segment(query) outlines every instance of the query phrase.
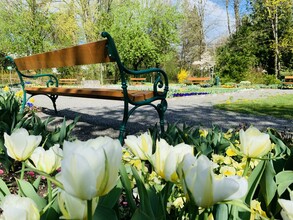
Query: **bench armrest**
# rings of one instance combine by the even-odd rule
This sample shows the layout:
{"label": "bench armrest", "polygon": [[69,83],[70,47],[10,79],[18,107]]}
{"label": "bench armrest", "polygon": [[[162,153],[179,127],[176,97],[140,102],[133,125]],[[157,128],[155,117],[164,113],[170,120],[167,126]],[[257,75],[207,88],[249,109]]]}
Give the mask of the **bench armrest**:
{"label": "bench armrest", "polygon": [[167,75],[162,69],[158,68],[149,68],[151,69],[139,70],[138,71],[125,69],[125,73],[133,75],[138,76],[153,74],[155,74],[155,78],[153,83],[153,87],[154,97],[161,98],[166,98],[168,90],[169,90],[169,84]]}
{"label": "bench armrest", "polygon": [[25,83],[24,78],[32,79],[34,80],[38,78],[47,77],[48,79],[45,84],[48,87],[53,86],[58,87],[59,85],[57,77],[52,74],[41,74],[27,75],[18,70],[18,69],[15,63],[13,58],[9,56],[7,56],[5,57],[6,61],[6,65],[7,67],[9,66],[12,68],[14,68],[18,75],[20,82],[21,86],[22,84],[23,90],[25,87]]}

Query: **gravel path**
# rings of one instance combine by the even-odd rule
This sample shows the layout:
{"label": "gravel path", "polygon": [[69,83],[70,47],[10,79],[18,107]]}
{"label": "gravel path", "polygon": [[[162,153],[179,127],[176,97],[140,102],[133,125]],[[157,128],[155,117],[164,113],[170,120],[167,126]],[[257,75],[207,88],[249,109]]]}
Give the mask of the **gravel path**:
{"label": "gravel path", "polygon": [[[200,126],[204,128],[209,128],[213,125],[218,125],[225,129],[234,128],[240,125],[253,125],[260,129],[264,129],[271,127],[282,130],[288,129],[293,130],[293,120],[278,119],[270,116],[258,116],[243,114],[215,109],[213,105],[219,103],[223,103],[229,100],[234,101],[240,99],[251,99],[264,98],[272,95],[287,94],[291,94],[293,99],[293,90],[279,90],[269,89],[254,90],[250,89],[231,93],[180,97],[172,98],[168,99],[168,109],[164,117],[168,123],[176,123]],[[107,135],[117,139],[118,136],[120,123],[122,119],[123,106],[123,102],[119,101],[90,99],[86,98],[59,97],[57,101],[57,107],[59,111],[58,116],[55,115],[53,109],[51,101],[47,98],[43,96],[35,96],[35,106],[43,106],[42,110],[39,114],[40,117],[45,118],[49,116],[56,117],[52,126],[57,125],[62,122],[64,116],[69,122],[80,114],[80,119],[74,130],[74,135],[81,140],[85,140],[103,135]],[[137,110],[128,122],[127,132],[134,133],[145,131],[152,126],[158,121],[157,112],[151,107],[147,106]]]}

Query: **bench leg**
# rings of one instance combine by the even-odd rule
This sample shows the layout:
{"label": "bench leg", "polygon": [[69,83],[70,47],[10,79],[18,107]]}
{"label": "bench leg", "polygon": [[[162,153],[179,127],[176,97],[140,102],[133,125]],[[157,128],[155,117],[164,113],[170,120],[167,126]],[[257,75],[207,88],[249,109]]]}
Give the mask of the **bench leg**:
{"label": "bench leg", "polygon": [[166,100],[164,99],[163,99],[160,104],[157,105],[156,109],[158,113],[160,121],[160,128],[162,133],[166,132],[165,131],[164,124],[164,115],[167,109],[168,105]]}
{"label": "bench leg", "polygon": [[128,119],[130,115],[129,114],[129,109],[128,102],[124,101],[124,110],[122,123],[121,123],[119,131],[120,131],[119,134],[119,138],[118,138],[122,146],[124,143],[125,134],[126,130],[126,126]]}
{"label": "bench leg", "polygon": [[56,101],[58,97],[58,95],[46,95],[51,99],[55,113],[56,115],[58,113],[56,105]]}

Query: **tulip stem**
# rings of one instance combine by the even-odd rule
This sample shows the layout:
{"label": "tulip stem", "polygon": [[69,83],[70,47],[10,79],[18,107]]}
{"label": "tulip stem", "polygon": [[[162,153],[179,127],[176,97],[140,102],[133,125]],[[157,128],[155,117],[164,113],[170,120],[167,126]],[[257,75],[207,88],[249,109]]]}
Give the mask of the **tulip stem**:
{"label": "tulip stem", "polygon": [[51,182],[48,178],[47,181],[47,187],[48,193],[47,191],[48,195],[48,202],[49,204],[52,200],[52,187]]}
{"label": "tulip stem", "polygon": [[251,158],[248,157],[246,163],[245,169],[242,176],[245,177],[246,176],[250,166]]}
{"label": "tulip stem", "polygon": [[87,200],[87,214],[88,216],[87,220],[92,220],[92,200],[90,199],[91,200]]}
{"label": "tulip stem", "polygon": [[22,160],[22,165],[20,177],[20,180],[23,180],[24,176],[25,164],[24,160],[23,162]]}

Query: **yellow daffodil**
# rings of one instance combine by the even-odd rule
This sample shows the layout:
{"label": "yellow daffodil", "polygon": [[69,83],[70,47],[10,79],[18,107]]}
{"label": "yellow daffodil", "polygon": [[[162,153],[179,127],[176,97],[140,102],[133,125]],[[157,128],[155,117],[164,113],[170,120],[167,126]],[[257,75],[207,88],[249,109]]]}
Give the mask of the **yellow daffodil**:
{"label": "yellow daffodil", "polygon": [[220,173],[226,176],[232,176],[236,175],[236,169],[234,167],[226,166],[222,166],[220,169]]}
{"label": "yellow daffodil", "polygon": [[262,210],[261,205],[261,203],[260,202],[256,200],[252,200],[250,206],[251,211],[250,220],[262,219],[264,219],[260,217],[268,218],[267,217],[266,213]]}
{"label": "yellow daffodil", "polygon": [[9,92],[10,90],[8,86],[5,86],[3,89],[4,92]]}
{"label": "yellow daffodil", "polygon": [[52,147],[49,148],[49,150],[46,150],[42,147],[37,147],[34,151],[30,157],[34,164],[37,169],[48,174],[50,174],[60,168],[61,164],[62,154],[62,150],[58,144],[57,144]]}
{"label": "yellow daffodil", "polygon": [[153,143],[152,138],[146,131],[146,133],[139,135],[141,136],[130,135],[126,137],[125,142],[125,146],[131,150],[133,154],[140,158],[142,160],[149,160],[152,154],[152,147]]}
{"label": "yellow daffodil", "polygon": [[40,218],[39,212],[35,203],[32,199],[25,197],[21,197],[17,195],[16,195],[11,194],[4,197],[1,202],[0,209],[1,207],[1,212],[0,219],[7,220],[20,220],[18,219],[27,220],[39,220]]}
{"label": "yellow daffodil", "polygon": [[237,156],[237,153],[235,149],[230,147],[229,146],[226,150],[226,152],[227,156],[233,157],[231,156]]}
{"label": "yellow daffodil", "polygon": [[118,176],[118,171],[121,163],[122,155],[122,148],[120,142],[109,137],[100,137],[95,139],[91,139],[83,142],[78,140],[71,142],[65,141],[63,147],[63,158],[61,162],[61,172],[57,175],[57,179],[62,183],[66,192],[82,200],[90,200],[98,196],[102,196],[108,193],[117,184]]}
{"label": "yellow daffodil", "polygon": [[4,133],[4,144],[7,149],[7,154],[12,158],[18,161],[24,161],[31,156],[31,155],[37,146],[38,147],[42,139],[42,136],[38,136],[30,135],[29,134],[27,130],[23,128],[22,128],[15,130],[10,136],[6,133]]}
{"label": "yellow daffodil", "polygon": [[206,137],[208,135],[208,131],[204,129],[200,129],[199,132],[201,137]]}
{"label": "yellow daffodil", "polygon": [[261,157],[267,154],[271,151],[272,147],[272,146],[269,135],[265,133],[260,132],[257,128],[251,127],[244,131],[242,128],[239,133],[240,139],[240,151],[245,155],[248,157],[253,158]]}
{"label": "yellow daffodil", "polygon": [[163,178],[168,181],[175,182],[178,180],[178,176],[176,170],[178,165],[186,154],[193,154],[193,149],[194,148],[189,145],[185,144],[179,144],[175,146],[174,147],[170,145],[163,139],[159,140],[161,141],[157,141],[156,146],[156,151],[154,155],[152,157],[152,163],[154,167],[156,172]]}
{"label": "yellow daffodil", "polygon": [[232,176],[220,178],[217,178],[213,171],[215,164],[211,161],[204,155],[202,155],[197,158],[190,154],[184,156],[178,170],[183,187],[184,191],[188,198],[193,200],[197,206],[204,208],[208,208],[218,202],[229,200],[237,199],[241,198],[247,194],[248,188],[248,183],[246,179],[238,176]]}
{"label": "yellow daffodil", "polygon": [[15,93],[15,97],[20,98],[24,97],[23,96],[23,90],[20,90]]}

